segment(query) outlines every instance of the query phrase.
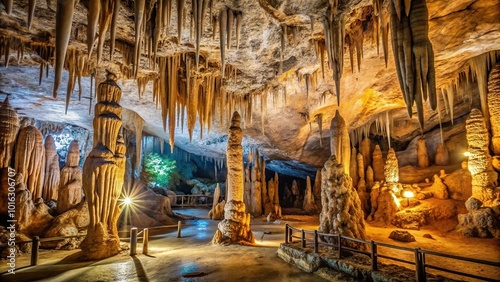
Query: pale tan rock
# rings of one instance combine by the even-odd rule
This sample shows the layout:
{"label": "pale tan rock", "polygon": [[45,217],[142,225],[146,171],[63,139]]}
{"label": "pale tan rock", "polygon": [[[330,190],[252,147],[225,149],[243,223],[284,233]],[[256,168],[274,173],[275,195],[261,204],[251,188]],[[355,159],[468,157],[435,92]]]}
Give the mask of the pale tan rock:
{"label": "pale tan rock", "polygon": [[448,190],[446,186],[438,175],[434,175],[433,179],[434,181],[430,189],[432,190],[434,197],[438,198],[439,199],[448,199],[449,195]]}
{"label": "pale tan rock", "polygon": [[317,209],[314,199],[314,196],[312,192],[311,181],[309,176],[307,176],[306,179],[306,189],[303,204],[303,210],[309,213],[314,213],[318,210]]}
{"label": "pale tan rock", "polygon": [[42,189],[44,181],[45,167],[45,159],[43,143],[43,137],[40,131],[33,126],[30,125],[21,129],[16,142],[15,155],[15,169],[17,173],[22,173],[24,176],[24,180],[34,200],[42,197]]}
{"label": "pale tan rock", "polygon": [[61,214],[69,210],[78,206],[81,202],[83,198],[82,179],[82,172],[79,166],[78,167],[80,153],[79,152],[79,145],[77,141],[73,139],[68,148],[68,152],[65,167],[61,170],[60,177],[60,184],[58,194],[57,210],[59,214]]}
{"label": "pale tan rock", "polygon": [[260,169],[256,161],[256,165],[251,168],[251,206],[250,213],[255,216],[259,216],[262,215],[262,202],[261,181],[260,177],[261,179]]}
{"label": "pale tan rock", "polygon": [[350,175],[352,179],[354,188],[355,187],[357,187],[359,177],[358,172],[357,155],[357,151],[355,147],[351,148],[350,167]]}
{"label": "pale tan rock", "polygon": [[366,183],[368,188],[371,188],[374,184],[375,183],[374,176],[374,172],[371,166],[368,166],[366,172]]}
{"label": "pale tan rock", "polygon": [[399,182],[399,169],[398,160],[395,152],[393,148],[390,148],[388,152],[386,162],[384,166],[385,181],[388,183],[395,183]]}
{"label": "pale tan rock", "polygon": [[234,112],[229,130],[229,135],[226,155],[227,171],[227,202],[224,208],[224,219],[218,225],[218,229],[212,240],[213,244],[231,243],[234,244],[254,244],[254,237],[250,227],[250,214],[245,212],[245,205],[243,201],[243,191],[244,187],[243,170],[243,152],[241,143],[242,139],[241,118],[238,112]]}
{"label": "pale tan rock", "polygon": [[350,144],[348,128],[344,119],[337,110],[334,117],[331,121],[330,130],[331,135],[330,142],[331,155],[335,155],[340,163],[342,164],[346,174],[350,173],[351,144]]}
{"label": "pale tan rock", "polygon": [[19,130],[19,120],[18,116],[16,112],[12,107],[9,102],[9,96],[6,96],[5,100],[0,107],[0,169],[3,168],[8,167],[11,161],[12,155],[17,134]]}
{"label": "pale tan rock", "polygon": [[321,201],[321,170],[317,170],[316,172],[316,176],[314,182],[314,186],[313,190],[315,203],[317,205],[318,209],[318,211],[320,211],[322,210]]}
{"label": "pale tan rock", "polygon": [[[325,164],[322,170],[322,211],[320,215],[320,221],[319,232],[326,233],[333,233],[340,234],[357,239],[366,240],[364,216],[362,209],[360,200],[356,190],[352,187],[352,183],[350,177],[345,172],[341,164],[337,162],[336,158],[333,154]],[[348,246],[360,249],[365,249],[364,245],[352,242],[345,242]]]}
{"label": "pale tan rock", "polygon": [[[122,108],[119,104],[121,97],[121,90],[115,82],[116,77],[113,73],[108,73],[105,81],[99,85],[97,93],[98,102],[95,106],[94,129],[94,147],[85,161],[83,172],[83,185],[90,215],[90,221],[85,240],[81,244],[83,259],[101,259],[115,255],[120,251],[120,240],[118,236],[117,223],[121,210],[118,199],[122,191],[124,181],[126,160],[125,156],[126,148],[122,138],[118,134],[122,124],[121,119]],[[75,160],[68,160],[73,164]]]}
{"label": "pale tan rock", "polygon": [[492,138],[492,148],[494,155],[500,156],[500,63],[497,63],[492,69],[489,75],[488,86],[488,97],[487,99],[490,118],[490,122]]}
{"label": "pale tan rock", "polygon": [[448,150],[444,144],[440,143],[439,143],[436,148],[435,161],[434,161],[436,165],[442,166],[446,166],[449,165],[449,155]]}
{"label": "pale tan rock", "polygon": [[362,153],[358,153],[356,158],[357,160],[357,164],[358,170],[357,168],[358,174],[358,179],[362,179],[361,178],[365,179],[365,170],[366,168],[364,164],[364,159],[363,155],[360,154]]}
{"label": "pale tan rock", "polygon": [[424,138],[420,138],[417,142],[417,161],[418,167],[428,167],[430,164],[426,142]]}
{"label": "pale tan rock", "polygon": [[[89,223],[89,216],[88,205],[86,201],[82,201],[78,207],[67,211],[61,214],[54,219],[50,227],[45,234],[45,237],[57,237],[78,235],[80,232],[85,230]],[[65,249],[74,249],[78,247],[83,239],[84,238],[70,238],[58,241],[43,242],[42,246],[46,248]]]}
{"label": "pale tan rock", "polygon": [[300,192],[297,181],[293,179],[291,191],[293,196],[293,206],[296,208],[300,208],[301,206]]}
{"label": "pale tan rock", "polygon": [[45,178],[42,196],[43,199],[48,202],[48,201],[53,200],[57,201],[58,197],[58,193],[60,178],[59,158],[57,152],[54,139],[51,135],[48,135],[45,140],[45,145],[44,143],[45,151]]}
{"label": "pale tan rock", "polygon": [[395,199],[392,194],[391,190],[383,187],[380,194],[377,199],[377,208],[373,216],[374,221],[381,222],[387,225],[391,223],[399,209]]}
{"label": "pale tan rock", "polygon": [[372,162],[372,166],[374,173],[374,180],[377,181],[381,181],[385,180],[384,169],[384,162],[382,152],[379,145],[377,144],[373,152]]}
{"label": "pale tan rock", "polygon": [[212,208],[209,212],[208,215],[210,219],[215,220],[222,220],[224,215],[224,209],[225,201],[222,201],[222,203],[219,203],[220,194],[221,194],[220,188],[220,184],[218,182],[217,184],[214,193]]}
{"label": "pale tan rock", "polygon": [[469,171],[466,169],[459,168],[461,169],[456,170],[449,174],[443,179],[443,183],[448,187],[449,194],[451,199],[465,201],[472,196],[472,177]]}
{"label": "pale tan rock", "polygon": [[364,214],[364,218],[366,218],[370,213],[370,205],[369,203],[370,199],[370,195],[366,190],[366,183],[364,179],[360,179],[358,185],[357,191],[360,199],[362,209]]}
{"label": "pale tan rock", "polygon": [[380,195],[381,191],[379,182],[375,182],[370,193],[370,213],[368,217],[367,216],[367,220],[372,221],[375,219],[373,218],[375,213],[378,208],[378,198]]}
{"label": "pale tan rock", "polygon": [[[367,137],[365,137],[362,141],[360,145],[359,150],[363,158],[364,169],[366,170],[368,166],[370,166],[372,163],[371,157],[372,155],[371,146],[371,142],[369,138]],[[358,158],[358,162],[359,164],[359,160]],[[361,179],[361,174],[360,177]]]}

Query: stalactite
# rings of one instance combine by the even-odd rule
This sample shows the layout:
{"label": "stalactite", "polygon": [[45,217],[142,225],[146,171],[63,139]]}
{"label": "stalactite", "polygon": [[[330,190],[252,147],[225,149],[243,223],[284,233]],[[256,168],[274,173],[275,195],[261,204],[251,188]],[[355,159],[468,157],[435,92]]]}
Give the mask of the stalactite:
{"label": "stalactite", "polygon": [[95,36],[97,32],[97,28],[101,11],[101,0],[89,0],[87,18],[87,50],[89,58],[91,57],[93,46],[95,40]]}
{"label": "stalactite", "polygon": [[222,78],[226,77],[225,76],[225,56],[227,29],[227,11],[226,9],[222,9],[219,16],[219,32],[221,60],[221,64],[222,64],[221,68]]}
{"label": "stalactite", "polygon": [[234,13],[231,9],[227,9],[227,39],[226,37],[227,43],[227,47],[225,47],[229,50],[231,49],[232,31],[234,23]]}
{"label": "stalactite", "polygon": [[57,4],[56,20],[55,53],[55,75],[53,91],[53,97],[56,98],[58,93],[57,92],[61,81],[63,68],[70,36],[71,34],[72,21],[74,12],[75,0],[70,0],[66,1],[58,1]]}
{"label": "stalactite", "polygon": [[7,96],[0,107],[0,173],[3,168],[7,168],[11,163],[11,159],[13,152],[14,146],[19,128],[20,127],[18,115],[9,102],[9,96]]}
{"label": "stalactite", "polygon": [[203,19],[203,12],[204,0],[193,0],[193,9],[194,17],[196,44],[196,69],[198,69],[199,63],[200,44],[201,40],[203,25],[202,27]]}
{"label": "stalactite", "polygon": [[12,12],[13,4],[14,0],[4,0],[6,1],[2,1],[4,5],[6,13],[10,15]]}
{"label": "stalactite", "polygon": [[349,138],[348,129],[344,119],[340,115],[339,111],[337,110],[334,117],[331,122],[330,128],[330,132],[331,136],[330,143],[331,155],[336,156],[339,161],[343,166],[345,173],[349,176],[350,162],[351,153],[350,150],[351,148]]}
{"label": "stalactite", "polygon": [[136,0],[135,2],[134,0],[135,30],[135,38],[134,49],[133,72],[133,76],[135,77],[138,73],[139,66],[140,60],[140,53],[141,51],[140,44],[142,37],[142,30],[143,20],[145,9],[145,4],[146,0]]}
{"label": "stalactite", "polygon": [[332,13],[328,13],[323,22],[324,30],[325,44],[329,60],[330,68],[334,69],[333,70],[333,77],[335,82],[337,99],[337,104],[340,105],[340,80],[342,76],[343,64],[345,29],[344,31],[345,23],[345,18],[341,15],[333,15]]}
{"label": "stalactite", "polygon": [[475,74],[477,81],[478,86],[481,105],[481,110],[483,114],[487,127],[491,126],[490,125],[490,118],[489,114],[487,94],[488,94],[488,74],[489,70],[496,62],[496,57],[495,52],[487,52],[475,57],[470,60],[470,64],[471,68]]}
{"label": "stalactite", "polygon": [[99,23],[98,45],[97,50],[97,63],[99,66],[102,56],[105,38],[105,35],[109,27],[112,17],[114,13],[114,9],[116,9],[116,0],[111,1],[101,1],[101,10],[98,17]]}
{"label": "stalactite", "polygon": [[121,7],[121,1],[123,0],[114,0],[115,5],[114,6],[111,20],[110,39],[110,62],[111,60],[112,62],[114,53],[116,36],[117,22],[119,11]]}
{"label": "stalactite", "polygon": [[242,16],[243,18],[243,16],[242,12],[237,12],[236,15],[236,48],[239,49],[240,41],[240,37],[241,29],[243,21]]}
{"label": "stalactite", "polygon": [[177,31],[178,41],[180,45],[182,41],[182,38],[183,22],[183,18],[182,16],[184,8],[185,2],[185,0],[177,0]]}
{"label": "stalactite", "polygon": [[32,201],[42,197],[42,189],[44,181],[45,169],[45,160],[43,142],[43,137],[40,131],[33,126],[30,125],[21,129],[17,138],[15,152],[15,163],[14,168],[16,172],[22,174],[24,177],[24,182],[31,193]]}
{"label": "stalactite", "polygon": [[431,108],[435,111],[436,105],[435,70],[434,69],[434,54],[431,42],[428,37],[428,13],[425,0],[413,1],[412,8],[407,16],[401,12],[402,6],[400,0],[393,0],[389,5],[391,9],[391,31],[393,50],[398,78],[407,108],[409,117],[412,117],[412,107],[414,102],[416,105],[419,123],[422,131],[424,127],[424,118],[423,101],[429,100]]}
{"label": "stalactite", "polygon": [[28,18],[27,25],[28,29],[31,29],[32,23],[33,18],[34,16],[36,5],[36,0],[29,0],[28,3]]}

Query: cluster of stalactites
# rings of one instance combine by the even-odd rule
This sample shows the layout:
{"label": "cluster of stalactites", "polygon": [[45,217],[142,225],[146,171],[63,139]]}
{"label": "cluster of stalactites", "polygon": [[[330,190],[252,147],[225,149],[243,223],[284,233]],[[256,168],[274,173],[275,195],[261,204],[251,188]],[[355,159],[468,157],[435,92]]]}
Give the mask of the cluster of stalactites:
{"label": "cluster of stalactites", "polygon": [[344,50],[345,28],[345,17],[341,14],[327,13],[323,20],[324,31],[325,45],[328,57],[329,66],[333,71],[333,78],[335,82],[336,89],[337,101],[338,105],[340,105],[340,80],[342,76],[343,66]]}
{"label": "cluster of stalactites", "polygon": [[374,134],[382,136],[388,140],[388,145],[390,149],[391,145],[390,141],[391,139],[391,129],[393,126],[393,119],[390,109],[377,115],[372,119],[364,124],[350,131],[349,133],[352,146],[360,144],[364,137],[370,136],[370,134]]}
{"label": "cluster of stalactites", "polygon": [[[219,33],[220,47],[222,71],[222,77],[225,77],[226,52],[226,48],[229,50],[232,46],[232,34],[233,28],[235,28],[237,49],[239,49],[240,35],[242,23],[242,12],[238,11],[232,9],[227,7],[222,9],[219,14],[219,18],[217,19],[219,23]],[[197,48],[199,48],[199,41],[197,37]],[[214,28],[216,25],[214,23]]]}

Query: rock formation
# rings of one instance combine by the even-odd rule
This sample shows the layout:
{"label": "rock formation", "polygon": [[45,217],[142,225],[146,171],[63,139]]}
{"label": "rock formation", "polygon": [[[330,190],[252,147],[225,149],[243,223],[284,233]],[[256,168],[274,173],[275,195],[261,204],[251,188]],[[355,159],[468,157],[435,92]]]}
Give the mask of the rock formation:
{"label": "rock formation", "polygon": [[80,158],[79,143],[75,140],[73,140],[68,147],[68,152],[65,167],[61,170],[60,177],[60,182],[58,196],[57,210],[59,214],[61,214],[69,210],[78,206],[81,202],[83,198],[82,179],[82,172],[79,166],[78,166]]}
{"label": "rock formation", "polygon": [[[357,239],[366,240],[364,216],[359,197],[356,191],[352,186],[352,181],[336,158],[333,154],[325,164],[322,170],[322,210],[320,216],[320,221],[319,232],[340,234]],[[353,247],[363,249],[364,245],[352,242],[348,242],[346,245]]]}
{"label": "rock formation", "polygon": [[331,138],[330,139],[330,143],[331,155],[335,155],[340,163],[342,164],[346,174],[350,173],[351,144],[350,144],[348,128],[344,120],[337,109],[334,117],[331,122],[330,129]]}
{"label": "rock formation", "polygon": [[357,161],[357,165],[358,169],[357,168],[358,174],[358,178],[361,179],[365,179],[365,170],[366,168],[364,164],[364,156],[360,153],[358,153],[356,157]]}
{"label": "rock formation", "polygon": [[[49,229],[45,232],[44,237],[51,237],[74,236],[79,234],[86,229],[89,223],[89,216],[88,205],[86,201],[82,201],[78,206],[61,214],[54,219]],[[67,250],[78,248],[83,238],[69,238],[58,241],[43,242],[42,245],[44,248],[69,249]]]}
{"label": "rock formation", "polygon": [[28,189],[31,193],[33,200],[35,200],[42,197],[42,189],[44,181],[45,167],[45,160],[43,142],[43,137],[41,132],[33,126],[30,125],[21,129],[16,142],[15,155],[15,167],[16,173],[22,173]]}
{"label": "rock formation", "polygon": [[241,142],[242,140],[241,118],[238,112],[234,112],[229,130],[229,136],[226,155],[227,171],[228,169],[227,180],[227,201],[224,210],[224,220],[218,224],[218,229],[215,234],[212,241],[215,244],[229,243],[232,244],[238,243],[243,244],[254,244],[254,237],[250,227],[250,214],[245,213],[245,205],[243,201],[244,184],[243,165],[243,155]]}
{"label": "rock formation", "polygon": [[422,167],[428,167],[430,164],[427,148],[425,139],[424,138],[420,138],[417,142],[417,155],[418,167],[424,168]]}
{"label": "rock formation", "polygon": [[56,150],[55,142],[52,136],[48,135],[45,140],[45,178],[43,190],[42,197],[46,202],[53,200],[57,201],[58,197],[58,193],[60,178],[59,157]]}
{"label": "rock formation", "polygon": [[459,223],[458,228],[462,234],[467,237],[471,237],[490,238],[488,237],[500,238],[500,211],[497,206],[495,207],[484,207],[482,202],[476,198],[471,197],[466,201],[465,205],[468,211],[468,214],[459,214],[458,219]]}
{"label": "rock formation", "polygon": [[377,197],[377,205],[376,203],[377,208],[373,215],[373,220],[384,223],[384,224],[389,225],[392,221],[395,215],[399,210],[398,206],[396,202],[397,201],[391,190],[384,186],[381,189],[380,195]]}
{"label": "rock formation", "polygon": [[117,201],[123,187],[126,160],[124,155],[126,148],[122,139],[118,134],[122,124],[121,119],[122,108],[119,104],[121,97],[121,90],[115,82],[116,77],[113,73],[108,73],[105,81],[99,85],[97,93],[98,102],[95,106],[94,129],[94,147],[85,161],[83,172],[83,185],[90,215],[90,221],[85,240],[81,244],[83,259],[100,259],[116,255],[120,250],[120,242],[117,230],[117,221],[121,211],[121,207]]}
{"label": "rock formation", "polygon": [[208,215],[210,219],[215,220],[220,220],[224,219],[224,212],[225,200],[219,202],[220,194],[221,193],[220,189],[220,185],[218,182],[215,190],[214,193],[212,209],[210,210]]}
{"label": "rock formation", "polygon": [[366,172],[366,183],[367,187],[371,188],[374,184],[375,183],[374,176],[374,172],[371,166],[368,166]]}
{"label": "rock formation", "polygon": [[367,220],[372,221],[374,220],[374,215],[378,208],[378,199],[380,195],[381,191],[379,182],[375,182],[370,193],[370,213],[367,219]]}
{"label": "rock formation", "polygon": [[466,134],[468,145],[468,150],[470,154],[468,162],[468,168],[472,176],[472,197],[473,197],[479,200],[486,206],[492,206],[498,203],[498,197],[495,192],[496,187],[495,183],[498,177],[495,171],[493,171],[491,163],[491,157],[489,154],[489,142],[488,133],[483,116],[480,110],[476,109],[472,109],[470,114],[466,122]]}
{"label": "rock formation", "polygon": [[364,218],[366,218],[370,213],[370,202],[369,204],[370,198],[370,194],[365,190],[367,189],[365,180],[363,179],[361,179],[358,185],[357,191],[360,199],[362,209],[364,213]]}
{"label": "rock formation", "polygon": [[372,166],[374,174],[374,180],[377,181],[381,181],[385,180],[384,171],[384,162],[382,154],[382,152],[379,145],[377,144],[373,152]]}
{"label": "rock formation", "polygon": [[436,148],[435,159],[435,164],[441,166],[445,166],[449,165],[449,157],[448,150],[444,144],[443,143],[439,143]]}
{"label": "rock formation", "polygon": [[489,76],[488,85],[488,99],[487,99],[489,107],[490,120],[492,140],[492,147],[494,155],[500,156],[500,63],[497,63],[492,69]]}
{"label": "rock formation", "polygon": [[355,147],[354,146],[351,150],[350,165],[350,175],[352,179],[354,188],[355,187],[357,187],[358,183],[359,176],[358,172],[357,155],[357,151]]}
{"label": "rock formation", "polygon": [[385,181],[388,183],[398,183],[399,181],[399,169],[398,160],[395,152],[393,148],[390,148],[388,152],[386,162],[384,167]]}
{"label": "rock formation", "polygon": [[430,189],[432,190],[433,196],[439,199],[448,199],[449,195],[448,190],[446,186],[438,175],[434,175],[433,180],[434,178],[434,181]]}
{"label": "rock formation", "polygon": [[293,180],[291,189],[293,202],[293,207],[297,208],[301,207],[300,202],[300,191],[296,180]]}
{"label": "rock formation", "polygon": [[[365,169],[372,163],[371,159],[372,155],[371,146],[371,142],[369,138],[367,137],[365,137],[362,141],[359,148],[359,151],[363,157],[364,170]],[[359,164],[359,158],[358,160],[358,166]]]}
{"label": "rock formation", "polygon": [[312,192],[311,181],[309,176],[307,176],[306,179],[306,189],[304,197],[303,205],[302,209],[309,213],[315,213],[317,209],[315,202],[314,196]]}
{"label": "rock formation", "polygon": [[322,184],[321,177],[321,170],[317,170],[314,182],[314,189],[313,187],[314,199],[315,203],[318,209],[318,211],[321,211],[322,210],[321,201],[321,182]]}

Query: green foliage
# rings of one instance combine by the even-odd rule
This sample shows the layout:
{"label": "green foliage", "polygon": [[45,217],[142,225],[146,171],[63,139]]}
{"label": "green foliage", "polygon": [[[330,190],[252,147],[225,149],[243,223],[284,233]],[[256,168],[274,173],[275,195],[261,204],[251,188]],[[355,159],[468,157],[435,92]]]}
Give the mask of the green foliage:
{"label": "green foliage", "polygon": [[151,153],[144,156],[143,163],[143,169],[141,175],[142,180],[148,183],[149,186],[167,188],[173,189],[177,185],[179,184],[179,175],[176,169],[176,161],[170,159],[166,156],[161,155],[156,153]]}

